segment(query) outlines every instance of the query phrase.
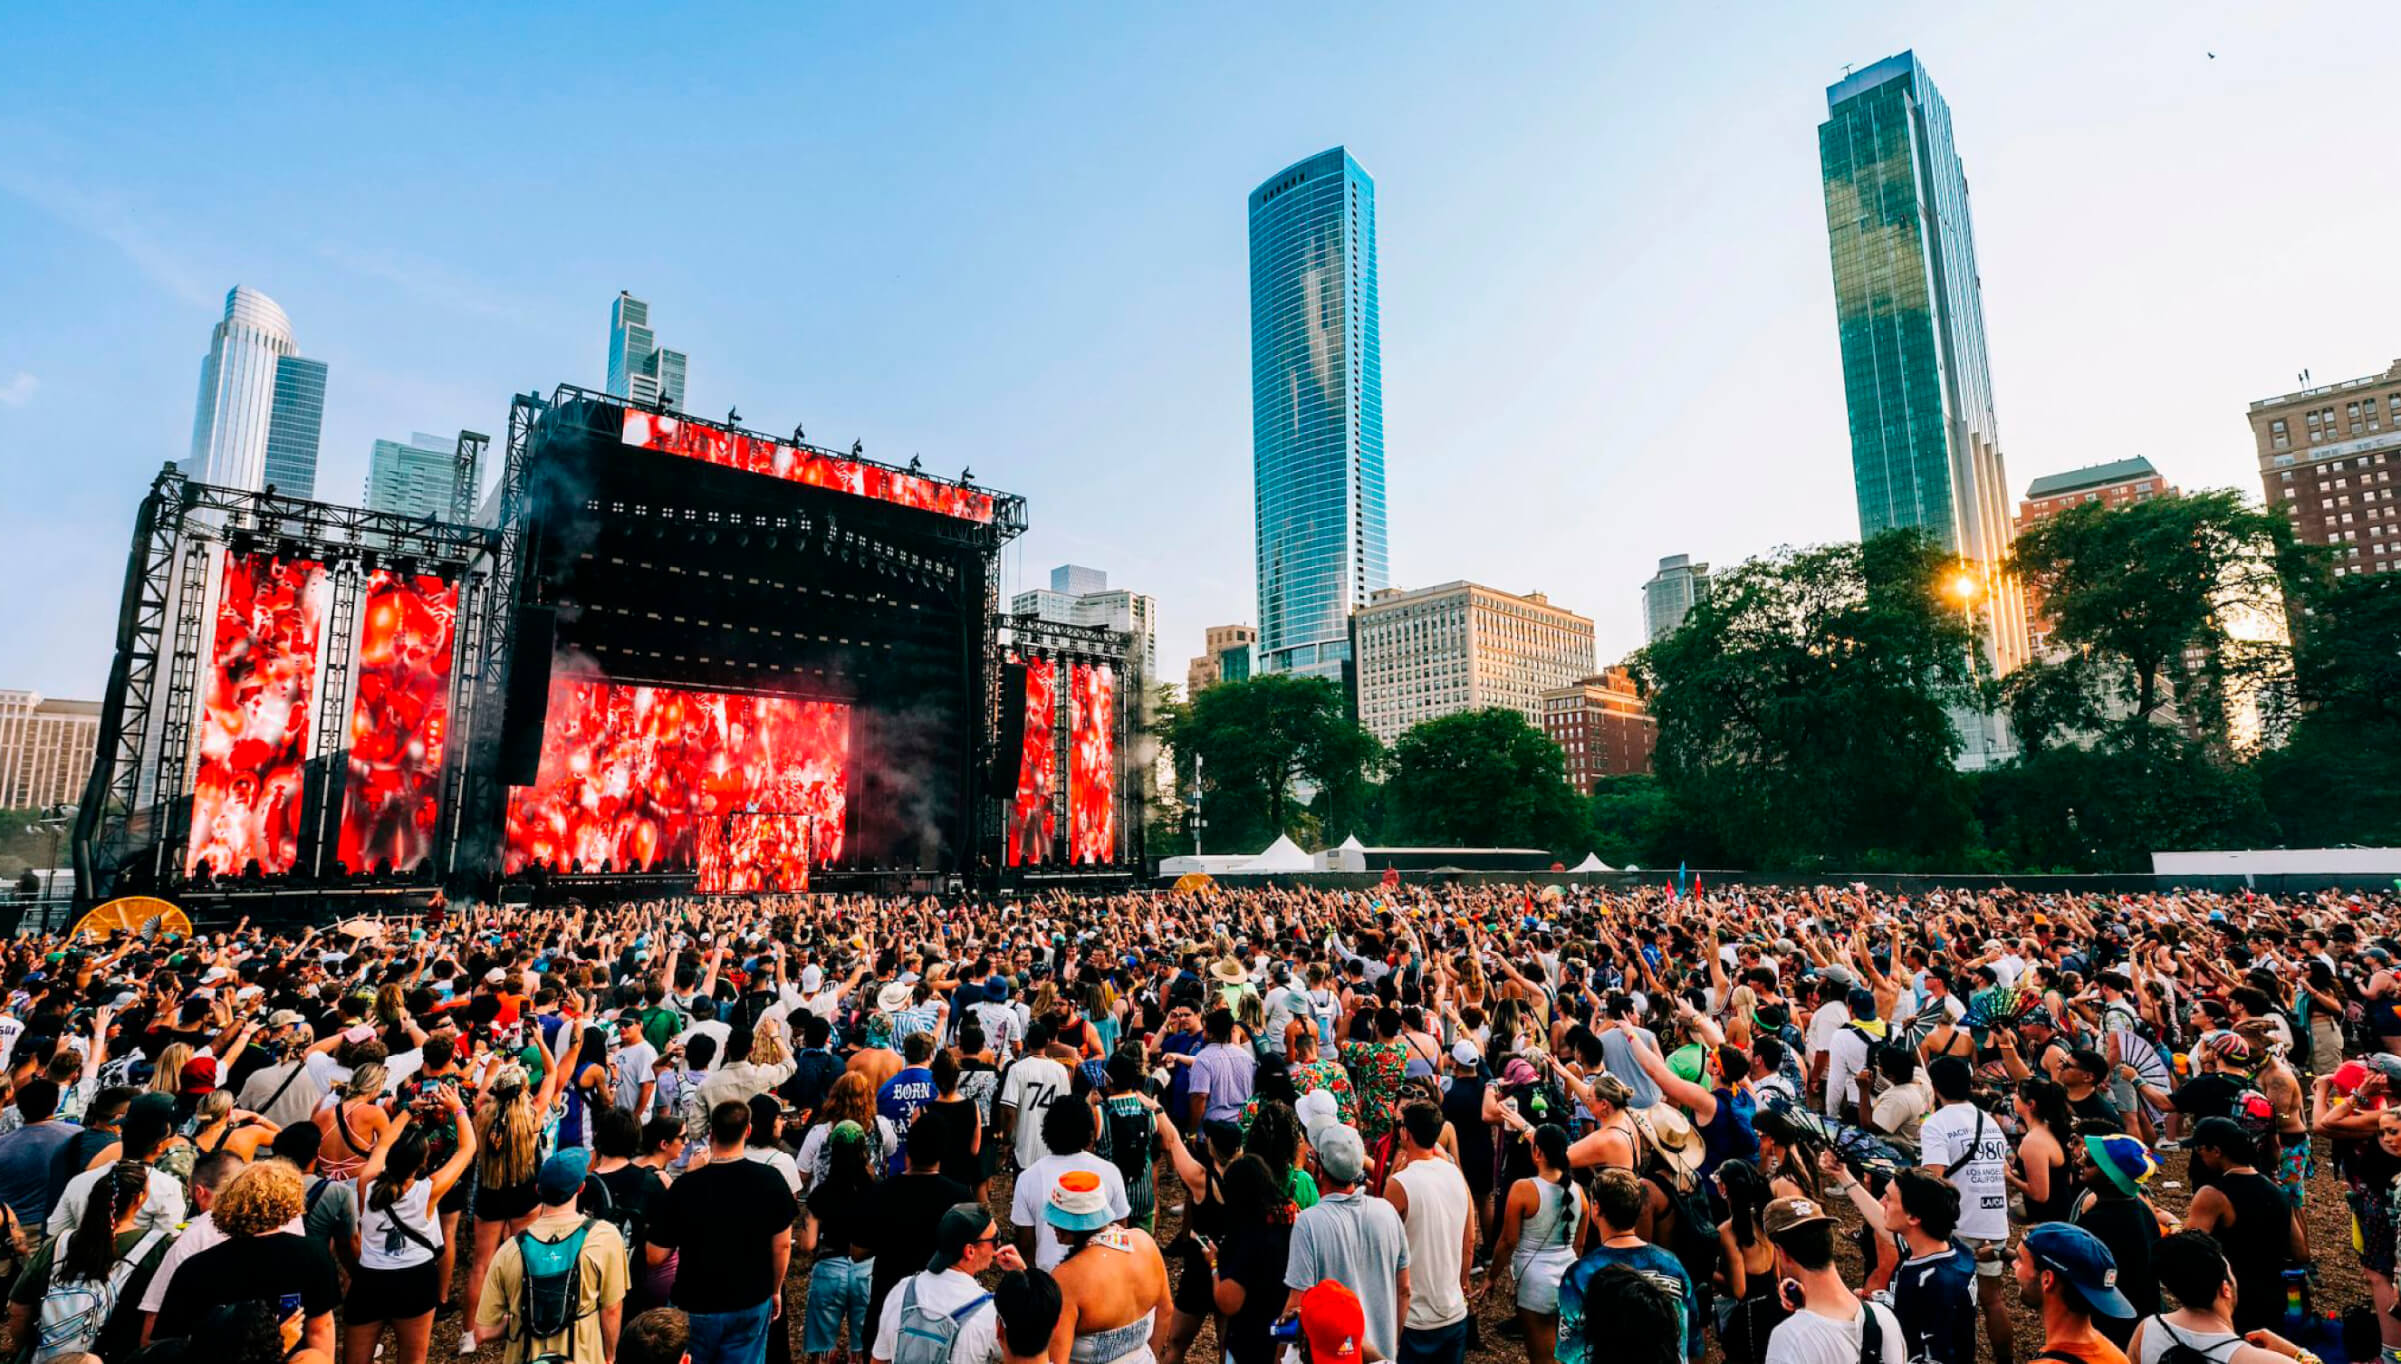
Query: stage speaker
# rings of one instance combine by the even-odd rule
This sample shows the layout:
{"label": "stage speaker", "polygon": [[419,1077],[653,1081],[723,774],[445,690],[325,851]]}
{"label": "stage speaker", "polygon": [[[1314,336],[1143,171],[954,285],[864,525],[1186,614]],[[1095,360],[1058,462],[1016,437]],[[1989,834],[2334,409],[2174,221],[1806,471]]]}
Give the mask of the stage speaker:
{"label": "stage speaker", "polygon": [[556,629],[556,609],[542,606],[520,606],[512,623],[513,644],[504,699],[498,765],[499,781],[508,786],[526,786],[536,782],[542,745]]}
{"label": "stage speaker", "polygon": [[1021,661],[1003,664],[1000,677],[999,726],[988,791],[1004,800],[1012,799],[1018,787],[1025,739],[1027,668]]}

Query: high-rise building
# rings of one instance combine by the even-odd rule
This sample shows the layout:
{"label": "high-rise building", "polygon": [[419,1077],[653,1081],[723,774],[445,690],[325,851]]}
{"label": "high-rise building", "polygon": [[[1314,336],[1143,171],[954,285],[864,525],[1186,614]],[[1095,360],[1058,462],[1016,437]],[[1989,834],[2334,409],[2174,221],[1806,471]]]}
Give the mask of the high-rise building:
{"label": "high-rise building", "polygon": [[298,357],[287,315],[270,297],[239,285],[228,293],[225,314],[215,328],[202,370],[190,456],[183,467],[187,475],[215,485],[257,491],[270,484],[289,496],[312,497],[323,411],[326,365]]}
{"label": "high-rise building", "polygon": [[286,495],[313,500],[322,426],[327,368],[326,363],[287,355],[278,359],[263,471],[264,482]]}
{"label": "high-rise building", "polygon": [[1497,707],[1516,710],[1537,726],[1542,723],[1541,694],[1594,673],[1594,632],[1591,620],[1552,604],[1539,592],[1517,595],[1462,581],[1417,590],[1381,589],[1353,617],[1358,666],[1359,722],[1389,745],[1414,724],[1458,712]]}
{"label": "high-rise building", "polygon": [[2337,575],[2396,571],[2401,562],[2401,512],[2394,501],[2396,469],[2401,469],[2401,359],[2385,372],[2254,401],[2249,408],[2266,505],[2285,508],[2301,541],[2331,548]]}
{"label": "high-rise building", "polygon": [[1221,681],[1239,680],[1225,675],[1222,660],[1228,651],[1238,648],[1244,650],[1243,661],[1247,678],[1248,650],[1258,638],[1257,628],[1247,625],[1222,625],[1205,628],[1204,654],[1189,661],[1187,673],[1186,698],[1188,700]]}
{"label": "high-rise building", "polygon": [[1389,582],[1374,183],[1344,148],[1336,147],[1284,169],[1252,191],[1248,198],[1254,423],[1255,543],[1259,612],[1258,669],[1339,677],[1350,652],[1349,615]]}
{"label": "high-rise building", "polygon": [[452,516],[459,473],[456,440],[416,431],[407,442],[377,439],[373,445],[365,487],[365,505],[369,510],[448,520]]}
{"label": "high-rise building", "polygon": [[671,409],[683,409],[688,358],[685,353],[659,347],[650,324],[648,304],[622,291],[613,304],[607,381],[609,394],[645,404],[663,403]]}
{"label": "high-rise building", "polygon": [[[2147,459],[2137,456],[2037,478],[2029,485],[2025,499],[2020,502],[2013,527],[2017,534],[2080,504],[2097,503],[2113,508],[2148,501],[2157,496],[2172,495],[2178,490],[2167,484]],[[2038,592],[2025,586],[2024,594],[2030,651],[2040,657],[2048,644],[2051,623],[2044,613]]]}
{"label": "high-rise building", "polygon": [[98,702],[47,699],[31,691],[0,690],[0,809],[27,809],[79,803],[94,765],[101,708]]}
{"label": "high-rise building", "polygon": [[[1954,143],[1950,110],[1913,53],[1903,51],[1828,87],[1828,118],[1819,128],[1823,184],[1861,531],[1864,538],[1897,528],[1917,528],[1964,561],[1976,584],[1968,603],[1987,659],[1998,673],[2011,672],[2028,659],[2022,593],[2003,568],[2011,541],[2007,479],[1998,438],[1965,172]],[[2008,755],[2009,739],[1999,718],[1961,710],[1962,767],[1984,767]]]}
{"label": "high-rise building", "polygon": [[1132,636],[1133,661],[1138,661],[1145,686],[1155,685],[1156,599],[1150,595],[1108,588],[1106,572],[1068,564],[1052,571],[1051,588],[1020,592],[1012,599],[1011,612],[1060,623],[1109,629]]}
{"label": "high-rise building", "polygon": [[1657,727],[1628,669],[1614,666],[1541,694],[1543,731],[1562,749],[1567,777],[1580,794],[1590,795],[1598,778],[1651,772]]}
{"label": "high-rise building", "polygon": [[1689,612],[1707,595],[1709,584],[1709,565],[1692,563],[1688,554],[1662,557],[1657,572],[1643,585],[1647,641],[1656,642],[1680,627]]}

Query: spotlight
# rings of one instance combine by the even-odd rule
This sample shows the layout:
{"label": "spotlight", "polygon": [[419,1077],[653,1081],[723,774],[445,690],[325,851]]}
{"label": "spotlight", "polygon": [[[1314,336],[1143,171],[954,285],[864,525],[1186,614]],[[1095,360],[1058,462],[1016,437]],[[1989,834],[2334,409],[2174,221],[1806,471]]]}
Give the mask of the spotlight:
{"label": "spotlight", "polygon": [[922,459],[914,453],[909,462],[908,469],[911,474],[918,474],[922,472]]}
{"label": "spotlight", "polygon": [[287,536],[278,540],[276,547],[277,559],[285,561],[297,561],[301,555],[300,544],[295,540]]}
{"label": "spotlight", "polygon": [[961,484],[972,484],[975,477],[971,465],[963,470],[960,480]]}
{"label": "spotlight", "polygon": [[805,431],[802,423],[796,422],[791,441],[796,445],[805,443]]}
{"label": "spotlight", "polygon": [[863,457],[863,440],[855,439],[850,454],[854,459]]}
{"label": "spotlight", "polygon": [[738,425],[740,421],[740,416],[738,411],[738,407],[730,407],[726,423],[729,427]]}

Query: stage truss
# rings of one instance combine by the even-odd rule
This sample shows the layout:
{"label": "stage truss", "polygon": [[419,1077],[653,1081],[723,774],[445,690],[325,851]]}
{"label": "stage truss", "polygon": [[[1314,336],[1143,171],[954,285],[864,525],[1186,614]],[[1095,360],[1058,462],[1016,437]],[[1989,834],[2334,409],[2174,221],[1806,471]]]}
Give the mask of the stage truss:
{"label": "stage truss", "polygon": [[[1124,632],[1047,620],[1032,614],[994,616],[992,659],[995,679],[987,693],[995,699],[987,740],[998,742],[998,666],[1005,655],[1040,657],[1059,663],[1104,665],[1117,671],[1117,700],[1112,712],[1115,778],[1112,800],[1119,833],[1116,861],[1103,865],[1079,867],[1062,857],[1039,868],[1040,880],[1083,873],[1117,875],[1144,864],[1145,788],[1137,756],[1146,746],[1148,677],[1143,676],[1137,637]],[[1058,779],[1050,796],[1059,841],[1064,842],[1071,827],[1070,725],[1064,718],[1055,725]],[[1011,793],[995,791],[983,803],[983,844],[998,853],[1007,839],[1007,811]],[[1067,714],[1066,684],[1060,683],[1058,714]],[[1001,868],[1007,859],[995,854],[990,864]]]}

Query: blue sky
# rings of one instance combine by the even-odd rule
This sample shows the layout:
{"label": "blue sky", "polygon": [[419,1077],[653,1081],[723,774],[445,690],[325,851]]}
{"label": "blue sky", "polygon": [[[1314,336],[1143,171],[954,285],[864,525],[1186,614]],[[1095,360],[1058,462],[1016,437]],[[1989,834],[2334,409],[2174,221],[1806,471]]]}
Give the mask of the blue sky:
{"label": "blue sky", "polygon": [[1814,139],[1828,82],[1912,46],[1947,94],[1971,182],[2002,440],[2014,493],[2037,475],[2140,452],[2181,485],[2257,488],[2244,407],[2311,369],[2319,382],[2381,370],[2401,353],[2401,178],[2386,135],[2401,9],[2388,5],[1851,6],[1353,6],[481,7],[39,7],[12,14],[0,139],[0,685],[98,696],[134,505],[160,462],[187,451],[199,362],[228,287],[245,282],[283,303],[304,353],[330,363],[320,492],[355,498],[373,439],[468,426],[499,433],[511,392],[602,379],[608,304],[620,287],[651,300],[660,338],[692,355],[690,407],[906,458],[1028,495],[1034,529],[1007,557],[1012,589],[1071,559],[1161,599],[1161,668],[1178,681],[1207,624],[1253,620],[1245,193],[1296,158],[1345,143],[1378,181],[1393,578],[1536,589],[1595,618],[1604,662],[1639,644],[1638,586],[1664,553],[1717,561],[1856,534]]}

